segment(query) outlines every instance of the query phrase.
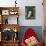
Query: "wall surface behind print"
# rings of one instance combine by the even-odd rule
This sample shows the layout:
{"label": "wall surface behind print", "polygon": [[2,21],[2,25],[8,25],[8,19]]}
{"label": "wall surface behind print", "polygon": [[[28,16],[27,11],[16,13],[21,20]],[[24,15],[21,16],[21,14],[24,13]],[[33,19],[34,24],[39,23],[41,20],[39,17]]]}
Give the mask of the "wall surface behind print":
{"label": "wall surface behind print", "polygon": [[[43,11],[42,0],[20,0],[22,1],[18,0],[17,1],[18,5],[16,6],[19,6],[19,16],[20,14],[19,19],[19,24],[22,26],[43,26]],[[26,20],[25,17],[25,6],[35,6],[36,10],[35,8],[36,12],[36,19],[32,20]],[[15,5],[14,1],[16,0],[0,0],[0,7],[5,7],[3,6],[8,7],[13,6],[11,7],[15,6]],[[9,17],[9,21],[10,19],[11,18],[13,17]],[[14,22],[14,21],[13,20],[13,22]]]}

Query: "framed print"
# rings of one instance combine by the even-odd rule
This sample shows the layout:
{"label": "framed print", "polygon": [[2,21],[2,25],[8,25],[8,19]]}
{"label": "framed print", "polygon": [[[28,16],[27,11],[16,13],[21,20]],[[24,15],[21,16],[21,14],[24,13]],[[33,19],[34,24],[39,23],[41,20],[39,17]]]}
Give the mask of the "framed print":
{"label": "framed print", "polygon": [[35,19],[35,6],[25,6],[25,19]]}
{"label": "framed print", "polygon": [[9,15],[9,10],[2,10],[2,15]]}

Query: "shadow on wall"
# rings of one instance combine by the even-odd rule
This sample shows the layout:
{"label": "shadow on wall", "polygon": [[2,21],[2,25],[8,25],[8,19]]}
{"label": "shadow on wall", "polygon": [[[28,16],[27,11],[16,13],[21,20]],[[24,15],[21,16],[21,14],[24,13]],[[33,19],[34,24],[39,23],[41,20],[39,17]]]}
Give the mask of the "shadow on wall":
{"label": "shadow on wall", "polygon": [[36,32],[38,38],[41,43],[43,43],[43,35],[42,31],[43,33],[42,26],[21,26],[20,29],[19,33],[19,37],[20,43],[22,39],[24,35],[24,34],[28,28],[32,28],[34,31],[35,32]]}

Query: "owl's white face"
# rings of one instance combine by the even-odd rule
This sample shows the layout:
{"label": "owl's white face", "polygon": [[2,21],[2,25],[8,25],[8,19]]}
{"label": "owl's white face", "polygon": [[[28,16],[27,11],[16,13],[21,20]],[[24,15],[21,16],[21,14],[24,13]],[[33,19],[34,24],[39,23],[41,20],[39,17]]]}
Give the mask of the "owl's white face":
{"label": "owl's white face", "polygon": [[29,11],[28,13],[28,17],[30,17],[32,13],[32,11]]}
{"label": "owl's white face", "polygon": [[34,36],[31,37],[25,40],[25,43],[29,46],[36,45],[38,41],[37,40]]}
{"label": "owl's white face", "polygon": [[29,11],[29,15],[30,14],[33,12]]}

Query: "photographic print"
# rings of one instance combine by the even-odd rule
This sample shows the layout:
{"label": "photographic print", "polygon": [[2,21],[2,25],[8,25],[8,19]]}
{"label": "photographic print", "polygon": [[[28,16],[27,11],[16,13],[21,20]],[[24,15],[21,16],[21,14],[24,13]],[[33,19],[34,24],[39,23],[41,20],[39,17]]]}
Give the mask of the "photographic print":
{"label": "photographic print", "polygon": [[35,19],[35,6],[25,6],[25,19]]}

